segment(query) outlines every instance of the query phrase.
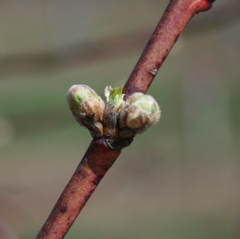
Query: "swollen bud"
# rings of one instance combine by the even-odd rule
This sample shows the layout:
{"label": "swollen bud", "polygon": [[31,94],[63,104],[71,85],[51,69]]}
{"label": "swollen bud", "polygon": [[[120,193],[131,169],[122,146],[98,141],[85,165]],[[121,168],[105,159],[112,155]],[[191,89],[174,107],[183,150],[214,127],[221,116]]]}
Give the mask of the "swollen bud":
{"label": "swollen bud", "polygon": [[123,109],[120,115],[120,128],[124,128],[126,127],[132,129],[137,133],[141,133],[145,130],[150,126],[158,122],[160,118],[160,109],[157,103],[153,97],[149,95],[147,95],[140,93],[134,93],[128,98],[126,102],[126,106]]}
{"label": "swollen bud", "polygon": [[73,85],[69,90],[67,94],[67,99],[68,105],[70,109],[75,120],[80,124],[88,128],[94,138],[97,137],[101,136],[103,133],[103,126],[102,126],[104,107],[105,109],[105,104],[101,98],[93,89],[86,85]]}

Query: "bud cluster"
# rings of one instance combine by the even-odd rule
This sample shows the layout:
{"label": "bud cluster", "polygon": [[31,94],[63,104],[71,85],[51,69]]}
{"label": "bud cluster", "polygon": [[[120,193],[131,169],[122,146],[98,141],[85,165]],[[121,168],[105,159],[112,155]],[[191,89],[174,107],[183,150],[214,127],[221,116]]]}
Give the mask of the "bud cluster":
{"label": "bud cluster", "polygon": [[79,124],[88,128],[93,138],[104,136],[106,137],[113,138],[125,139],[134,137],[136,133],[141,133],[153,124],[157,123],[160,118],[160,109],[156,101],[152,96],[139,93],[132,94],[126,101],[123,99],[124,95],[122,92],[122,87],[113,89],[110,87],[106,87],[105,90],[106,104],[97,93],[87,85],[73,85],[69,90],[67,94],[67,102],[74,118]]}

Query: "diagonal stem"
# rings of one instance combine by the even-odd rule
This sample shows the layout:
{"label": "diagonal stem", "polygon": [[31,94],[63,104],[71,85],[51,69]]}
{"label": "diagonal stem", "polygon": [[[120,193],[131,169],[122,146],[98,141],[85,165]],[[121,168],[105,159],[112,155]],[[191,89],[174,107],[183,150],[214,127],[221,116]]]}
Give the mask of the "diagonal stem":
{"label": "diagonal stem", "polygon": [[124,87],[123,92],[126,98],[134,92],[140,92],[145,93],[150,86],[158,71],[186,25],[193,16],[197,13],[211,9],[211,3],[214,1],[202,0],[172,0],[169,4],[151,37],[146,46],[140,58],[137,63]]}
{"label": "diagonal stem", "polygon": [[105,174],[112,165],[119,155],[121,151],[120,149],[116,150],[110,150],[104,139],[98,139],[92,141],[86,153],[60,197],[52,211],[46,222],[39,233],[37,237],[39,239],[52,239],[63,238],[69,229],[81,210],[84,206]]}
{"label": "diagonal stem", "polygon": [[[100,181],[115,161],[120,154],[122,148],[128,146],[131,142],[116,141],[110,142],[106,139],[101,138],[93,140],[71,179],[61,195],[59,199],[39,233],[36,239],[59,239],[63,238],[70,228],[76,218],[94,191]],[[200,12],[210,10],[213,0],[171,0],[163,16],[157,26],[143,53],[130,76],[124,87],[123,92],[126,98],[134,92],[139,92],[146,93],[159,69],[184,28],[193,15]]]}

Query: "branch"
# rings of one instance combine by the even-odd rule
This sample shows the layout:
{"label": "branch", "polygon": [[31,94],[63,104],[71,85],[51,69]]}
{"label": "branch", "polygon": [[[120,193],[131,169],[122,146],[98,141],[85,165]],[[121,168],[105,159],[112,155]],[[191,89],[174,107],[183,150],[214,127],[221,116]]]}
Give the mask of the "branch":
{"label": "branch", "polygon": [[63,238],[69,229],[81,210],[84,206],[105,174],[112,165],[119,155],[122,149],[114,150],[110,150],[106,143],[106,141],[102,139],[97,140],[93,140],[89,147],[87,151],[68,184],[64,190],[43,227],[42,228],[37,237],[39,239],[56,239]]}
{"label": "branch", "polygon": [[159,22],[153,34],[147,44],[141,56],[124,87],[123,93],[124,93],[126,98],[134,92],[140,92],[145,93],[150,86],[158,71],[186,25],[189,21],[195,14],[200,12],[209,10],[211,7],[211,3],[215,0],[172,0],[165,11],[163,16]]}
{"label": "branch", "polygon": [[[131,142],[131,140],[114,139],[103,137],[95,139],[92,142],[70,181],[63,192],[47,220],[38,234],[37,239],[58,239],[63,238],[95,189],[102,178],[120,154],[122,148],[128,146]],[[213,0],[171,0],[162,18],[158,24],[142,55],[129,78],[123,89],[126,100],[132,93],[139,92],[145,93],[151,84],[159,69],[184,28],[193,15],[200,12],[210,10]]]}

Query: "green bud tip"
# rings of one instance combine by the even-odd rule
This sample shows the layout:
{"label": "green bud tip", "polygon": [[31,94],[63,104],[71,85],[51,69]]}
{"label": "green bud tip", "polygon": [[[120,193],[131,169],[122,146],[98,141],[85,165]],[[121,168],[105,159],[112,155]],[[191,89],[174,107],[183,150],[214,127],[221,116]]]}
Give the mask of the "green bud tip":
{"label": "green bud tip", "polygon": [[124,94],[122,94],[122,89],[124,88],[120,87],[112,89],[111,86],[108,86],[106,87],[104,92],[107,100],[107,102],[109,102],[111,106],[114,106],[115,110],[118,111],[119,111],[124,103],[123,96],[124,98]]}

